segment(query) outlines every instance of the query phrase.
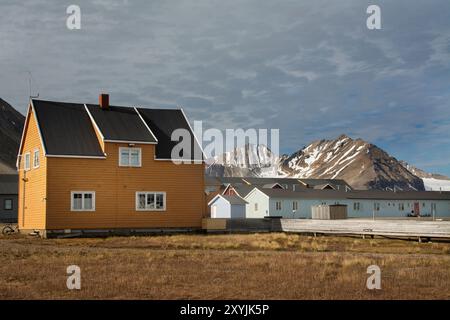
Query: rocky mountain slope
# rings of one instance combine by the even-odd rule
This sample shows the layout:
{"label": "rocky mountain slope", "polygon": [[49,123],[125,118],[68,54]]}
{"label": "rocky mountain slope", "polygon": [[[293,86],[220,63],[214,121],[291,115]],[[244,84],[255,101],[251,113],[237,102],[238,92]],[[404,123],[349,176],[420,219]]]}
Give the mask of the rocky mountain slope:
{"label": "rocky mountain slope", "polygon": [[233,152],[227,152],[220,156],[209,159],[207,161],[208,166],[206,172],[207,174],[212,176],[241,177],[265,177],[282,176],[286,173],[279,171],[279,164],[282,160],[276,156],[264,145],[250,145],[248,144],[240,148],[236,148]]}
{"label": "rocky mountain slope", "polygon": [[[360,139],[352,139],[344,134],[336,139],[316,141],[289,156],[276,157],[264,146],[247,146],[235,150],[221,157],[216,158],[211,161],[206,173],[213,175],[234,176],[270,176],[302,178],[344,179],[356,189],[377,189],[396,188],[404,190],[424,190],[423,181],[408,170],[396,159],[375,145]],[[262,157],[263,161],[254,161],[255,164],[249,166],[247,160],[256,157]]]}
{"label": "rocky mountain slope", "polygon": [[23,127],[25,119],[25,117],[17,111],[10,105],[7,102],[0,98],[0,174],[5,173],[16,173],[15,164]]}

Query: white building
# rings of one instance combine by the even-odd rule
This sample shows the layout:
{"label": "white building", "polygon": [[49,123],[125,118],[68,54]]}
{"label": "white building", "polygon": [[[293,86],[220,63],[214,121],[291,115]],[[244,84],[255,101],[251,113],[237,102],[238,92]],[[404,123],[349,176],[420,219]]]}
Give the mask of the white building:
{"label": "white building", "polygon": [[245,213],[247,201],[236,195],[223,195],[217,194],[208,204],[211,209],[211,218],[246,218]]}
{"label": "white building", "polygon": [[244,199],[249,203],[246,206],[246,218],[262,218],[266,216],[279,216],[285,218],[311,218],[311,207],[316,205],[325,204],[347,204],[349,217],[394,217],[405,217],[412,214],[421,216],[450,217],[450,192],[403,191],[394,192],[370,190],[360,191],[314,190],[308,190],[294,191],[279,189],[268,189],[255,187],[251,192],[246,195]]}

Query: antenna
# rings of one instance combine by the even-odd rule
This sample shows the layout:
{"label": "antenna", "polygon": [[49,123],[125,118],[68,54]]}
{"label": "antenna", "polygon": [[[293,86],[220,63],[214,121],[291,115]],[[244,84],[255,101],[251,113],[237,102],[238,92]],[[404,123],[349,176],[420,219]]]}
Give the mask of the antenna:
{"label": "antenna", "polygon": [[39,97],[39,93],[38,92],[37,96],[32,96],[32,83],[33,77],[31,71],[27,71],[29,75],[29,95],[30,99],[37,98]]}

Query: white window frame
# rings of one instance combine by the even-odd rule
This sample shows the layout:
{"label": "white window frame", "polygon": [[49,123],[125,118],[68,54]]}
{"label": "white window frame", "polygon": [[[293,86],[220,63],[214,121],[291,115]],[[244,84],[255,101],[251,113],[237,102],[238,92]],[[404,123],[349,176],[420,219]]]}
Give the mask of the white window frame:
{"label": "white window frame", "polygon": [[277,211],[281,211],[282,209],[282,203],[281,205],[282,201],[276,201],[276,209]]}
{"label": "white window frame", "polygon": [[258,210],[258,204],[256,201],[254,204],[254,211],[257,212]]}
{"label": "white window frame", "polygon": [[[95,211],[96,205],[96,198],[95,191],[71,191],[71,211],[80,212],[90,212]],[[82,194],[82,209],[75,209],[74,206],[74,195],[76,194]],[[92,208],[90,209],[86,209],[84,208],[85,202],[84,204],[85,195],[87,194],[91,194],[92,196]]]}
{"label": "white window frame", "polygon": [[[26,171],[32,170],[31,169],[31,156],[30,152],[28,152],[24,154],[23,164],[25,172]],[[27,164],[27,160],[28,158],[28,162]]]}
{"label": "white window frame", "polygon": [[293,211],[297,211],[298,209],[298,201],[293,201],[292,204],[292,209]]}
{"label": "white window frame", "polygon": [[[33,152],[33,167],[34,169],[39,168],[40,164],[40,154],[39,149],[35,149]],[[36,155],[37,153],[37,157],[36,159]],[[37,166],[36,163],[36,161],[37,162]],[[37,158],[37,161],[36,160]]]}
{"label": "white window frame", "polygon": [[[135,210],[138,211],[166,211],[167,203],[167,196],[166,192],[162,191],[137,191],[135,194]],[[147,198],[149,194],[154,194],[155,207],[153,208],[147,208]],[[162,194],[163,196],[163,208],[158,209],[157,207],[156,209],[156,198],[158,194]],[[139,195],[143,195],[141,194],[145,194],[145,204],[146,208],[139,208]]]}
{"label": "white window frame", "polygon": [[[119,147],[119,158],[118,156],[119,166],[122,167],[142,167],[142,148],[134,147]],[[132,165],[131,162],[131,151],[133,150],[138,150],[139,152],[139,164],[137,165]],[[122,152],[123,150],[127,150],[128,152],[128,164],[126,164],[122,163],[121,158]]]}

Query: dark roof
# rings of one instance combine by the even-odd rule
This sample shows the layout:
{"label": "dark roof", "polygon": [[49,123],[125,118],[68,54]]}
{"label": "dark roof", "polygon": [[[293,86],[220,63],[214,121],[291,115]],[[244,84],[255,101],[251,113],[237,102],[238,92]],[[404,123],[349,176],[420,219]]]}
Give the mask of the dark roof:
{"label": "dark roof", "polygon": [[279,186],[283,188],[283,186],[278,183],[268,183],[270,184],[265,184],[261,186],[264,188],[274,188],[275,186]]}
{"label": "dark roof", "polygon": [[254,186],[239,184],[234,184],[229,187],[231,187],[237,192],[239,196],[244,197],[248,195],[254,188]]}
{"label": "dark roof", "polygon": [[308,187],[313,188],[323,185],[327,185],[328,184],[337,190],[344,190],[345,192],[345,187],[352,189],[352,188],[345,180],[341,179],[297,179],[308,185]]}
{"label": "dark roof", "polygon": [[177,129],[184,129],[188,131],[190,135],[190,141],[191,147],[189,151],[192,154],[183,154],[178,157],[172,157],[175,159],[198,160],[203,161],[203,155],[201,149],[196,140],[194,134],[191,130],[188,122],[181,109],[153,109],[139,108],[138,110],[141,115],[159,142],[156,147],[156,158],[161,159],[172,159],[171,153],[173,149],[179,142],[177,141],[172,141],[172,133]]}
{"label": "dark roof", "polygon": [[442,192],[438,191],[395,191],[397,192],[390,191],[368,190],[357,190],[349,192],[347,198],[352,199],[369,199],[392,200],[450,200],[450,191],[445,191]]}
{"label": "dark roof", "polygon": [[32,99],[33,104],[45,148],[47,155],[91,156],[104,156],[90,119],[83,104],[56,102]]}
{"label": "dark roof", "polygon": [[127,107],[111,106],[108,109],[104,110],[98,105],[88,104],[87,107],[94,120],[102,134],[105,140],[126,141],[156,143],[156,140],[134,108]]}
{"label": "dark roof", "polygon": [[234,195],[221,195],[221,197],[225,198],[229,203],[233,205],[237,204],[240,205],[244,205],[248,203],[245,200],[238,196]]}
{"label": "dark roof", "polygon": [[4,174],[0,175],[0,194],[3,195],[17,195],[18,193],[18,175],[16,174],[7,174],[3,175]]}
{"label": "dark roof", "polygon": [[96,134],[90,115],[101,132],[105,140],[144,143],[156,143],[156,159],[170,160],[173,147],[178,145],[179,141],[171,141],[172,133],[177,129],[186,129],[191,137],[191,156],[187,154],[172,159],[203,160],[203,153],[181,109],[150,109],[140,108],[138,113],[136,108],[127,107],[111,106],[106,110],[102,110],[99,105],[91,104],[87,105],[75,103],[56,102],[32,99],[32,101],[39,127],[42,134],[43,142],[47,155],[74,156],[88,156],[105,157]]}
{"label": "dark roof", "polygon": [[229,184],[233,184],[233,185],[237,184],[252,185],[242,180],[248,178],[238,177],[215,177],[221,184],[225,185]]}
{"label": "dark roof", "polygon": [[260,186],[267,185],[272,185],[277,183],[281,185],[283,187],[285,187],[285,185],[291,186],[294,184],[298,186],[302,186],[300,182],[296,179],[286,178],[269,178],[249,177],[243,177],[244,180],[253,185],[262,185]]}
{"label": "dark roof", "polygon": [[396,192],[372,190],[352,191],[346,192],[334,190],[328,190],[306,189],[298,191],[294,191],[279,189],[269,189],[257,188],[263,193],[272,198],[286,198],[309,199],[354,199],[393,200],[450,200],[450,192],[418,191],[406,191]]}
{"label": "dark roof", "polygon": [[219,180],[215,177],[210,176],[206,175],[204,176],[205,186],[218,186],[216,187],[223,185],[220,180]]}
{"label": "dark roof", "polygon": [[332,187],[337,190],[341,190],[345,191],[346,187],[352,189],[350,185],[341,179],[308,179],[286,178],[271,178],[249,177],[217,177],[221,182],[226,184],[230,183],[232,184],[241,183],[249,185],[260,186],[277,183],[281,185],[285,189],[293,190],[295,184],[295,190],[303,189],[306,188],[305,184],[310,188],[317,188],[320,186],[330,185]]}
{"label": "dark roof", "polygon": [[222,181],[223,184],[234,184],[232,185],[238,184],[251,185],[256,186],[273,185],[277,183],[281,185],[284,189],[287,184],[288,189],[293,189],[293,185],[295,185],[296,189],[301,188],[305,188],[303,184],[298,181],[298,179],[290,178],[271,178],[249,177],[217,177],[218,180]]}
{"label": "dark roof", "polygon": [[272,198],[287,198],[320,199],[345,199],[346,197],[345,192],[341,192],[333,190],[325,190],[307,189],[303,189],[300,191],[295,191],[279,189],[273,189],[257,188],[262,192],[268,196]]}
{"label": "dark roof", "polygon": [[334,189],[333,185],[326,183],[328,184],[322,184],[314,185],[313,188],[316,189],[323,189],[327,187],[330,187]]}

